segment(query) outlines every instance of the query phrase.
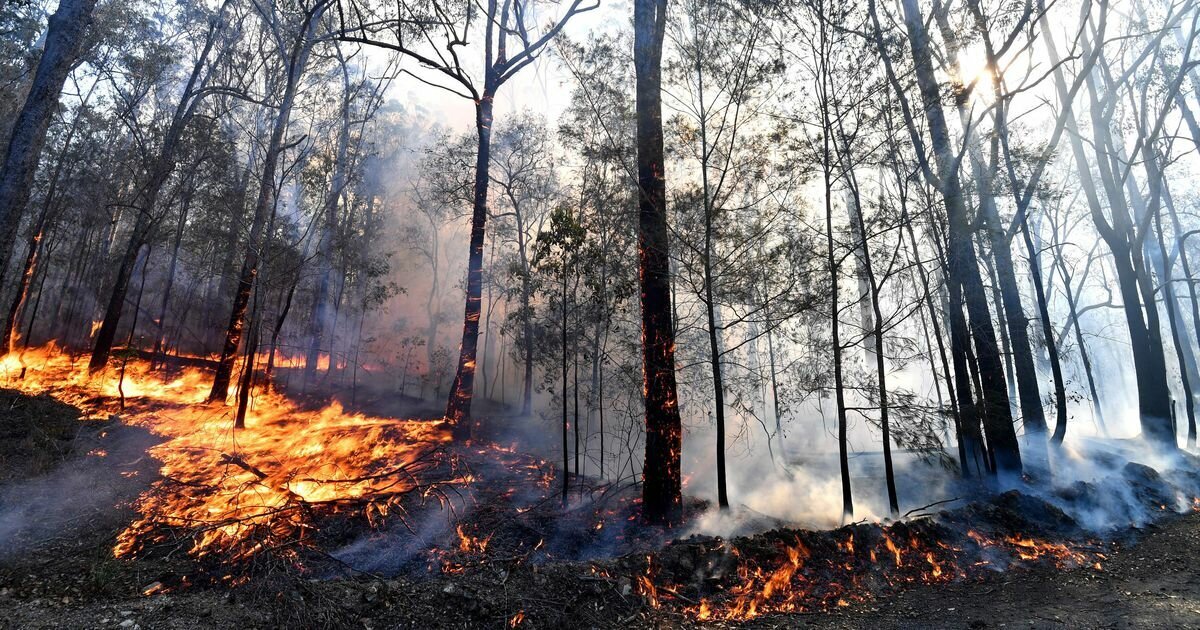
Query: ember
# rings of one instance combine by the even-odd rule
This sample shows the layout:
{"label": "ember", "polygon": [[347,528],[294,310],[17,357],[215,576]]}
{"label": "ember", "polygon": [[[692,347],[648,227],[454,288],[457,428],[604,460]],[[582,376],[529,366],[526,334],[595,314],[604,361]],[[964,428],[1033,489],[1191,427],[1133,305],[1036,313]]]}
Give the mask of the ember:
{"label": "ember", "polygon": [[[714,568],[719,585],[717,593],[705,593],[701,586],[699,604],[681,606],[680,611],[699,621],[746,621],[766,614],[808,611],[848,606],[868,599],[883,591],[920,583],[938,583],[975,578],[992,569],[995,561],[1018,565],[1048,564],[1060,568],[1090,567],[1098,571],[1105,556],[1092,544],[1044,541],[1018,534],[989,537],[971,529],[963,536],[952,529],[925,521],[888,527],[858,526],[845,533],[796,532],[789,539],[777,539],[773,552],[737,544],[701,549],[701,559],[688,562]],[[682,584],[667,586],[650,584],[648,571],[639,590],[653,609],[664,605],[659,596],[661,592],[681,593],[697,589]],[[720,558],[727,558],[734,563],[731,573]]]}

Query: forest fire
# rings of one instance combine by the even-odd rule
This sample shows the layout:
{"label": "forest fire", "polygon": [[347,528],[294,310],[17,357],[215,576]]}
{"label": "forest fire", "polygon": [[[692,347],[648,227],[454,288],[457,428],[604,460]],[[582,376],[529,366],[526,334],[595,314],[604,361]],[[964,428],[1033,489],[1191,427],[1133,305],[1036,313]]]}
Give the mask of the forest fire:
{"label": "forest fire", "polygon": [[160,479],[136,501],[140,517],[120,534],[113,552],[118,558],[133,555],[150,543],[170,541],[181,533],[191,536],[190,552],[197,558],[216,552],[233,559],[244,559],[268,546],[281,550],[303,541],[320,513],[352,511],[373,522],[387,516],[402,496],[416,488],[429,495],[440,482],[423,480],[421,473],[438,464],[438,446],[449,440],[449,433],[436,422],[383,419],[347,412],[336,402],[311,411],[272,391],[256,392],[245,430],[233,430],[233,407],[204,404],[212,377],[197,367],[154,372],[146,360],[131,357],[123,367],[89,376],[85,357],[74,357],[51,344],[0,358],[0,376],[4,385],[32,394],[46,393],[94,413],[105,413],[118,395],[130,403],[121,411],[124,423],[145,428],[163,440],[148,453],[162,462]]}

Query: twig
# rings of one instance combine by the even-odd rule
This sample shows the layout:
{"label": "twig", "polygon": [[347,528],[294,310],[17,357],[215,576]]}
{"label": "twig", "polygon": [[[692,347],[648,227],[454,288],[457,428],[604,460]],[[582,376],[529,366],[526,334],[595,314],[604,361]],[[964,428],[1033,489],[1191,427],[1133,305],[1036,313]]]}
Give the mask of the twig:
{"label": "twig", "polygon": [[903,515],[900,519],[904,519],[917,512],[922,512],[930,508],[940,505],[949,503],[960,500],[962,497],[954,497],[956,498],[947,499],[939,501],[920,507],[910,510]]}

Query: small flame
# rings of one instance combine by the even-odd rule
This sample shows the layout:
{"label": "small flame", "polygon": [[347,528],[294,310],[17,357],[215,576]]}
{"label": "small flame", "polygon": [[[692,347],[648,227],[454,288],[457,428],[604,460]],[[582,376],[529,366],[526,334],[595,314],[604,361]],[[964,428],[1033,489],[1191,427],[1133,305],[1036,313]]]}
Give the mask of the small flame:
{"label": "small flame", "polygon": [[494,534],[490,534],[485,537],[474,537],[465,533],[461,524],[455,527],[459,540],[458,546],[460,551],[467,553],[473,553],[484,554],[491,539]]}

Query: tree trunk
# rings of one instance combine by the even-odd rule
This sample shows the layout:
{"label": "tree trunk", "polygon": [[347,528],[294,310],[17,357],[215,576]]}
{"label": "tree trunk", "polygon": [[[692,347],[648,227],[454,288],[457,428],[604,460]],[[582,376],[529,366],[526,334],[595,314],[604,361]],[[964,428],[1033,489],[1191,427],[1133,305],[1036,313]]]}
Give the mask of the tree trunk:
{"label": "tree trunk", "polygon": [[523,330],[523,342],[524,366],[522,392],[521,415],[526,416],[530,415],[532,408],[533,367],[534,355],[532,298],[533,292],[531,271],[528,258],[527,246],[522,217],[518,212],[517,221],[518,254],[521,259],[522,268],[520,304]]}
{"label": "tree trunk", "polygon": [[267,364],[265,368],[265,375],[268,380],[268,385],[271,385],[271,378],[273,374],[276,354],[278,346],[278,341],[281,331],[290,312],[299,278],[297,276],[297,282],[292,283],[286,295],[283,306],[273,328],[271,338]]}
{"label": "tree trunk", "polygon": [[[867,230],[861,211],[861,197],[853,168],[848,166],[852,163],[849,143],[842,128],[840,115],[837,124],[842,147],[843,165],[850,195],[855,209],[851,214],[851,220],[858,225],[854,231],[862,237],[858,253],[860,257],[859,272],[864,275],[867,284],[872,326],[868,339],[874,344],[873,355],[877,375],[881,434],[885,471],[885,482],[888,495],[890,513],[894,519],[900,515],[890,440],[890,419],[888,401],[887,378],[883,338],[884,319],[880,303],[880,293],[881,285],[875,274],[870,253],[869,244],[866,240]],[[833,224],[829,223],[826,228],[831,230]]]}
{"label": "tree trunk", "polygon": [[195,188],[189,188],[182,201],[179,219],[174,237],[171,259],[168,267],[166,283],[155,323],[157,331],[153,350],[154,360],[158,360],[159,353],[166,355],[165,332],[166,326],[165,322],[176,273],[181,245],[187,220],[192,194]]}
{"label": "tree trunk", "polygon": [[567,506],[570,478],[568,439],[569,429],[567,391],[568,368],[567,349],[567,273],[565,265],[561,271],[562,276],[561,291],[561,317],[560,321],[561,343],[561,409],[563,474],[561,500],[563,507]]}
{"label": "tree trunk", "polygon": [[634,56],[636,75],[637,147],[639,197],[639,219],[638,240],[646,440],[643,473],[643,516],[650,523],[671,525],[682,520],[681,477],[680,464],[682,433],[676,389],[674,350],[675,337],[672,316],[661,100],[661,60],[666,21],[667,0],[634,0]]}
{"label": "tree trunk", "polygon": [[15,119],[0,174],[0,281],[11,256],[17,231],[21,223],[30,194],[48,129],[58,105],[63,85],[79,54],[85,33],[91,22],[96,0],[60,0],[57,10],[49,19],[42,54],[22,108]]}
{"label": "tree trunk", "polygon": [[494,88],[489,70],[489,78],[482,97],[476,104],[476,126],[478,137],[478,147],[475,173],[473,206],[463,331],[456,373],[447,403],[445,417],[454,427],[454,437],[461,440],[471,438],[471,410],[481,309],[483,252],[486,226],[491,139],[493,123],[493,110]]}
{"label": "tree trunk", "polygon": [[237,353],[246,323],[247,308],[257,275],[265,225],[276,204],[276,174],[285,136],[301,78],[305,70],[320,20],[329,4],[321,2],[308,14],[303,34],[298,37],[289,56],[289,65],[286,83],[271,135],[264,154],[262,177],[249,238],[244,257],[221,352],[208,401],[226,401]]}
{"label": "tree trunk", "polygon": [[338,228],[339,202],[346,184],[350,135],[351,85],[346,61],[342,58],[341,69],[343,80],[343,98],[341,110],[341,123],[339,128],[336,153],[330,187],[324,203],[324,221],[318,247],[317,257],[320,270],[309,320],[308,339],[303,382],[305,387],[311,384],[316,370],[329,307],[328,301],[330,280],[333,264],[334,238]]}
{"label": "tree trunk", "polygon": [[1074,329],[1076,342],[1079,348],[1081,361],[1088,384],[1096,421],[1101,434],[1107,437],[1108,431],[1103,414],[1103,405],[1095,383],[1088,353],[1083,334],[1075,297],[1072,287],[1072,278],[1061,255],[1056,255],[1054,260],[1063,279],[1066,290],[1064,292],[1068,304],[1070,321],[1069,325]]}
{"label": "tree trunk", "polygon": [[826,260],[830,281],[830,302],[831,348],[833,360],[834,393],[838,431],[839,465],[843,507],[842,522],[847,524],[853,517],[854,509],[848,457],[848,422],[845,402],[840,317],[840,259],[836,254],[833,218],[833,160],[830,136],[833,131],[830,115],[830,83],[827,65],[830,54],[827,39],[827,21],[822,13],[819,20],[819,35],[818,84],[823,133],[821,153],[825,215]]}
{"label": "tree trunk", "polygon": [[709,358],[714,400],[715,439],[716,457],[715,461],[718,502],[719,509],[725,510],[729,508],[727,485],[726,455],[725,396],[722,369],[723,351],[720,335],[718,305],[715,300],[712,258],[716,252],[713,240],[715,209],[709,182],[709,148],[707,136],[708,121],[704,98],[704,77],[701,64],[696,62],[697,91],[699,100],[699,131],[701,144],[700,173],[702,185],[704,216],[704,242],[702,255],[703,271],[703,295],[700,301],[704,303],[709,345]]}

